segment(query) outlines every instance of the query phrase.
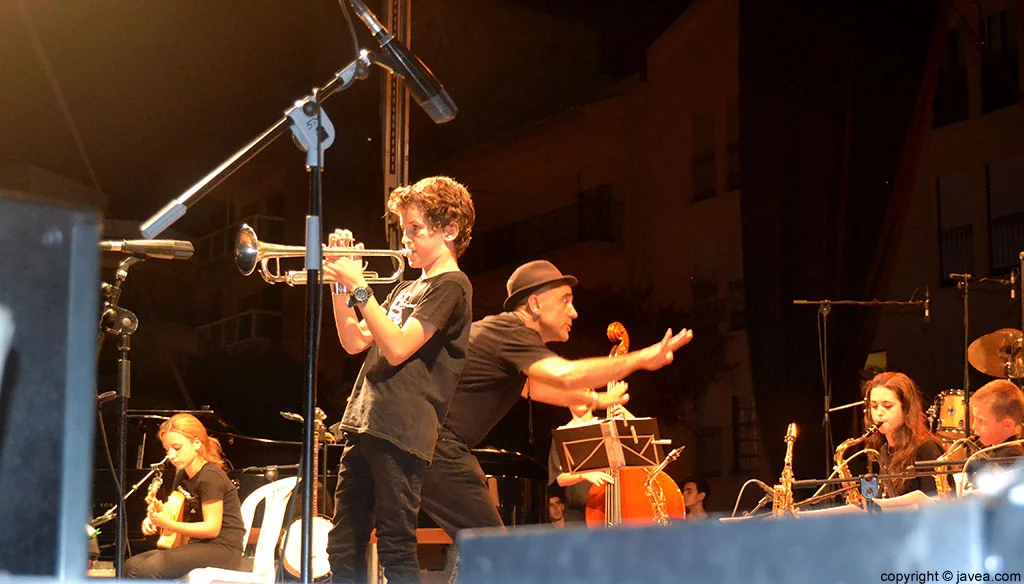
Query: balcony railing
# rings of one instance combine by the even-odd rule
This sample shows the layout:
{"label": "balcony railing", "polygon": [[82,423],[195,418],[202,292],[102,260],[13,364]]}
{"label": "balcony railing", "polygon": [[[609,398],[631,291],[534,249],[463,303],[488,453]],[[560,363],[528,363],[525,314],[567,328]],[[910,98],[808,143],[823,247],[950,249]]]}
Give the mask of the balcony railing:
{"label": "balcony railing", "polygon": [[196,329],[200,353],[223,349],[229,349],[251,344],[269,344],[280,340],[282,327],[282,313],[262,310],[248,310],[201,326]]}
{"label": "balcony railing", "polygon": [[993,273],[1006,272],[1019,265],[1019,253],[1024,250],[1024,212],[992,219],[990,226],[990,266]]}
{"label": "balcony railing", "polygon": [[622,204],[611,197],[611,190],[607,189],[571,205],[528,219],[496,228],[474,235],[472,242],[460,264],[465,271],[471,274],[489,270],[496,266],[515,264],[538,257],[546,252],[585,242],[599,242],[620,243],[622,239]]}
{"label": "balcony railing", "polygon": [[947,277],[952,273],[974,273],[973,256],[973,229],[971,225],[943,230],[940,234],[941,273],[939,278],[946,282],[953,282]]}

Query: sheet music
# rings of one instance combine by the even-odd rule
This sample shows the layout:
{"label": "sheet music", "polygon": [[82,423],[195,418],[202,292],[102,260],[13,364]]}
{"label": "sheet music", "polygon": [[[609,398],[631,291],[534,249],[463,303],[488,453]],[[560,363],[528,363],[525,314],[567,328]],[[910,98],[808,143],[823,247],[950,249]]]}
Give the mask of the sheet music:
{"label": "sheet music", "polygon": [[657,465],[663,457],[659,443],[660,436],[655,418],[631,418],[626,420],[596,420],[588,423],[564,426],[552,431],[555,447],[563,468],[570,472],[607,469],[613,466],[636,466],[647,467]]}

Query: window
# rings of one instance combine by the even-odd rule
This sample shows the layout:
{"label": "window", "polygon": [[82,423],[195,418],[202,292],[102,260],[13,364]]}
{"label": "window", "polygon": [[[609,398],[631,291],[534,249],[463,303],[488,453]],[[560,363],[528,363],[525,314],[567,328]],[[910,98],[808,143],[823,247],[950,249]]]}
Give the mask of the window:
{"label": "window", "polygon": [[755,473],[759,471],[758,422],[753,394],[733,396],[733,433],[734,469],[736,473]]}
{"label": "window", "polygon": [[708,309],[714,307],[718,298],[718,288],[717,283],[701,279],[695,279],[691,285],[693,297],[694,309]]}
{"label": "window", "polygon": [[981,75],[982,79],[982,108],[985,113],[1017,103],[1019,99],[1019,41],[1015,10],[1008,8],[997,13],[985,16],[983,23],[982,37],[983,42]]}
{"label": "window", "polygon": [[697,470],[700,475],[707,477],[718,476],[722,474],[722,468],[721,427],[711,427],[698,430],[697,435]]}
{"label": "window", "polygon": [[728,134],[727,153],[727,185],[726,190],[731,192],[741,189],[740,145],[739,112],[738,96],[733,96],[728,100],[727,113]]}
{"label": "window", "polygon": [[949,275],[953,273],[974,273],[973,250],[973,230],[969,205],[970,195],[970,183],[965,173],[955,173],[948,176],[939,178],[936,184],[938,205],[939,225],[940,279],[945,282],[952,283]]}
{"label": "window", "polygon": [[745,315],[745,287],[744,282],[741,278],[740,280],[734,280],[729,283],[729,300],[730,322],[730,330],[734,331],[746,328]]}
{"label": "window", "polygon": [[948,30],[946,46],[941,65],[934,99],[933,116],[933,127],[941,127],[949,124],[967,119],[969,114],[968,107],[968,92],[966,68],[965,46],[964,42],[965,34],[962,28],[955,27]]}
{"label": "window", "polygon": [[717,190],[716,171],[716,162],[714,142],[714,116],[710,113],[694,113],[692,119],[692,133],[693,199],[695,202],[715,197]]}
{"label": "window", "polygon": [[988,179],[990,268],[992,274],[1005,274],[1019,265],[1019,252],[1024,249],[1024,158],[1018,158],[1006,162],[990,164],[987,170]]}

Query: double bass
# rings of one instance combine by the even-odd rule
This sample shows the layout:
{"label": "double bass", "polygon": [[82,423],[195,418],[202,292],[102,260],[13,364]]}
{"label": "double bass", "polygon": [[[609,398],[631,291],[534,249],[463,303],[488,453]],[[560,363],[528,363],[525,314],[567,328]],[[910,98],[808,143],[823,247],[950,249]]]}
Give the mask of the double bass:
{"label": "double bass", "polygon": [[[653,469],[642,467],[613,467],[608,471],[614,481],[604,486],[591,486],[586,507],[586,523],[589,528],[608,527],[624,524],[650,524],[661,523],[662,515],[676,519],[685,519],[686,515],[682,494],[674,480],[659,469],[653,477],[648,476]],[[629,337],[622,323],[614,322],[607,327],[607,334],[610,341],[617,343],[610,353],[611,357],[625,355],[629,349]],[[653,488],[662,498],[663,505],[658,509],[649,494]],[[607,416],[614,417],[614,409],[610,408]]]}

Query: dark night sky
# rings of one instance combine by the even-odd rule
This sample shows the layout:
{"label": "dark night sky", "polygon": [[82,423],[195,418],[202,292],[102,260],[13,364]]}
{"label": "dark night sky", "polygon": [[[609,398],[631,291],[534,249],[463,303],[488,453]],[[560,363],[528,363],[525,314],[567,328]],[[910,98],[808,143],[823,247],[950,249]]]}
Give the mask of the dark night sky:
{"label": "dark night sky", "polygon": [[[34,164],[110,194],[110,216],[145,220],[277,120],[291,103],[325,82],[351,59],[352,49],[342,12],[336,1],[172,2],[0,0],[0,166]],[[589,97],[584,95],[556,95],[521,111],[511,111],[494,92],[509,94],[530,89],[501,89],[512,82],[493,69],[460,70],[471,61],[451,57],[454,52],[467,52],[460,39],[488,39],[470,48],[485,52],[475,62],[487,62],[486,53],[530,32],[519,30],[475,30],[484,24],[470,2],[413,3],[413,47],[457,100],[461,115],[453,123],[434,128],[420,111],[412,112],[412,171],[431,172],[448,157],[532,121]],[[627,0],[495,0],[496,5],[535,12],[601,31],[601,69],[595,85],[642,70],[643,50],[688,4],[663,0],[635,4]],[[334,151],[328,153],[326,170],[340,156],[359,159],[379,157],[379,120],[376,101],[382,69],[347,92],[330,98],[327,108],[339,132]],[[302,159],[293,148],[276,145],[259,157],[301,168]],[[362,47],[376,48],[360,21],[355,22]],[[202,202],[189,212],[202,215]],[[569,37],[548,42],[573,43]]]}

